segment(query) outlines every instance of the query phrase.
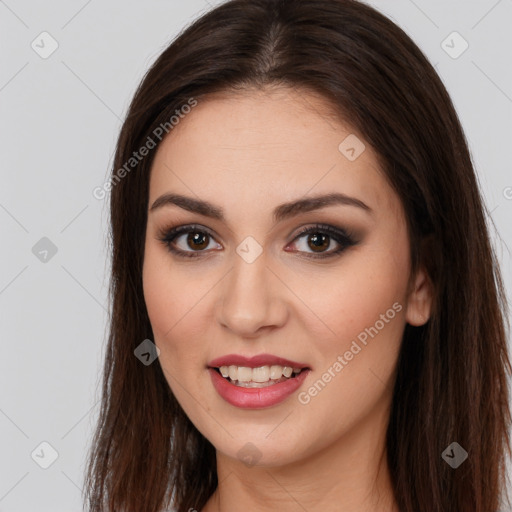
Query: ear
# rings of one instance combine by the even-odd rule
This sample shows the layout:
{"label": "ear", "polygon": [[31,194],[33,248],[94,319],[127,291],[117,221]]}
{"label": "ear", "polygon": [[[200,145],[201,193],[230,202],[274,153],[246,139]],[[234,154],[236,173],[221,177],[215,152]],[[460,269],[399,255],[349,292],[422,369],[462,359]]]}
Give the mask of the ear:
{"label": "ear", "polygon": [[415,277],[414,284],[408,297],[406,313],[406,321],[413,326],[419,326],[423,325],[429,320],[431,312],[433,296],[433,285],[424,267],[421,267],[418,271]]}

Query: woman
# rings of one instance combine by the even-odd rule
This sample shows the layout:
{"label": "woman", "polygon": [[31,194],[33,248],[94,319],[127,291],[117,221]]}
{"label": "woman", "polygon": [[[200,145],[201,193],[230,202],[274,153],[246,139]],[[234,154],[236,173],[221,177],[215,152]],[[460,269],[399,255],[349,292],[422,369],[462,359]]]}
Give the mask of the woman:
{"label": "woman", "polygon": [[86,483],[89,511],[195,511],[270,510],[417,512],[497,512],[505,493],[505,453],[510,454],[507,375],[512,371],[506,343],[505,299],[499,270],[489,238],[483,204],[463,131],[444,86],[423,54],[400,28],[368,5],[352,0],[231,0],[206,13],[179,36],[154,63],[136,92],[119,137],[111,182],[112,262],[112,317],[105,366],[102,409],[91,451]]}

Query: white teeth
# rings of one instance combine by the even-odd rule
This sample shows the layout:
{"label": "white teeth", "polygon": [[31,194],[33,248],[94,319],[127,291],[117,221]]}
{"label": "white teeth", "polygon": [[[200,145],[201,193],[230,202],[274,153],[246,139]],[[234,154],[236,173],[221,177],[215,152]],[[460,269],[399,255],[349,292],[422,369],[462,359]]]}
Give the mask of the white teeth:
{"label": "white teeth", "polygon": [[238,381],[244,382],[248,382],[252,380],[252,369],[248,367],[238,367],[238,378],[237,376]]}
{"label": "white teeth", "polygon": [[297,374],[301,372],[301,368],[284,367],[279,365],[265,366],[254,368],[233,365],[229,366],[222,366],[218,369],[224,378],[230,377],[231,381],[237,381],[243,383],[247,383],[251,382],[256,383],[265,383],[271,380],[278,380],[284,377],[288,378],[292,376],[292,374]]}
{"label": "white teeth", "polygon": [[270,378],[273,379],[277,379],[281,378],[283,370],[283,367],[278,365],[274,365],[270,367]]}
{"label": "white teeth", "polygon": [[284,367],[283,370],[283,375],[288,378],[289,377],[292,375],[293,369],[290,367]]}
{"label": "white teeth", "polygon": [[[229,373],[229,378],[232,380],[237,380],[238,378],[238,367],[233,365],[228,367],[230,368],[228,369]],[[224,368],[226,368],[225,366]]]}
{"label": "white teeth", "polygon": [[248,379],[258,383],[268,382],[270,374],[270,370],[268,366],[264,366],[252,369],[251,375],[252,379]]}

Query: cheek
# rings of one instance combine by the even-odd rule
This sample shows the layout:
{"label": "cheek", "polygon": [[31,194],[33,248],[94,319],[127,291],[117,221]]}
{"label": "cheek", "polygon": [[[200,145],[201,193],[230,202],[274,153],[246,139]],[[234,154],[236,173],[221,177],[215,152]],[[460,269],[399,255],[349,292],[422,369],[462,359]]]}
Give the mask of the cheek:
{"label": "cheek", "polygon": [[[343,335],[342,338],[355,337],[366,329],[374,325],[379,318],[389,310],[395,302],[401,303],[403,299],[403,285],[401,277],[394,272],[390,272],[390,268],[381,260],[371,268],[363,264],[360,272],[354,272],[344,278],[338,289],[332,295],[328,310],[328,317],[333,324],[333,330]],[[389,316],[395,316],[392,311]]]}
{"label": "cheek", "polygon": [[405,302],[408,273],[408,255],[406,242],[397,241],[395,249],[383,244],[371,251],[366,250],[346,263],[338,276],[325,281],[327,292],[320,295],[310,293],[309,297],[317,299],[311,306],[329,329],[316,337],[315,350],[317,365],[314,378],[308,383],[300,399],[304,407],[302,420],[314,417],[317,428],[323,431],[325,423],[337,429],[347,429],[374,408],[388,388],[395,369],[405,323]]}
{"label": "cheek", "polygon": [[172,268],[173,263],[167,254],[153,247],[147,249],[144,262],[143,275],[143,287],[145,301],[154,337],[154,342],[160,351],[158,361],[171,391],[194,425],[200,426],[209,423],[202,416],[203,407],[196,407],[201,393],[198,384],[203,372],[201,362],[205,361],[204,332],[204,320],[208,317],[202,298],[206,293],[197,277],[195,279],[186,271]]}
{"label": "cheek", "polygon": [[175,295],[175,287],[171,287],[169,270],[165,268],[165,263],[156,250],[146,246],[143,269],[143,287],[144,299],[154,334],[158,337],[169,330],[172,326],[176,310],[177,298]]}
{"label": "cheek", "polygon": [[[405,310],[405,297],[408,275],[408,256],[400,250],[393,251],[386,247],[352,253],[340,266],[338,271],[315,276],[315,287],[311,287],[311,280],[304,280],[302,295],[308,298],[307,305],[316,315],[306,315],[302,318],[309,318],[307,330],[316,333],[315,338],[321,346],[322,353],[332,354],[334,350],[347,350],[352,340],[376,323],[384,314],[385,330],[386,334],[393,329],[399,333],[402,326],[395,328],[395,324],[400,324],[401,311]],[[393,308],[394,303],[400,304]],[[380,321],[377,327],[381,327]]]}
{"label": "cheek", "polygon": [[147,246],[145,254],[143,270],[143,289],[145,303],[155,339],[155,343],[161,351],[161,359],[165,360],[167,355],[175,349],[172,340],[176,338],[176,333],[179,329],[181,318],[186,318],[186,313],[190,308],[187,303],[184,283],[179,280],[179,273],[172,271],[170,259],[158,248]]}
{"label": "cheek", "polygon": [[198,360],[204,359],[204,327],[211,315],[205,310],[207,301],[203,298],[212,284],[198,278],[193,272],[185,267],[177,268],[178,264],[172,261],[170,256],[157,247],[147,247],[144,261],[143,274],[143,289],[145,302],[154,337],[154,342],[160,350],[160,362],[165,372],[190,375],[190,371],[185,371],[192,366],[196,372]]}

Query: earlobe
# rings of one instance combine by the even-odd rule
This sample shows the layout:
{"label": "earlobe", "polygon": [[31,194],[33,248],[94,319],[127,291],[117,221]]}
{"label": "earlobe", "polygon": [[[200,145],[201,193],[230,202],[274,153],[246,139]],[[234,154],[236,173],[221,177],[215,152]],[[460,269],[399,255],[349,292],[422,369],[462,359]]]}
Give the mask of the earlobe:
{"label": "earlobe", "polygon": [[407,300],[406,322],[414,326],[419,326],[423,325],[429,320],[431,312],[433,296],[433,285],[425,269],[422,267],[418,272],[416,276],[414,285]]}

